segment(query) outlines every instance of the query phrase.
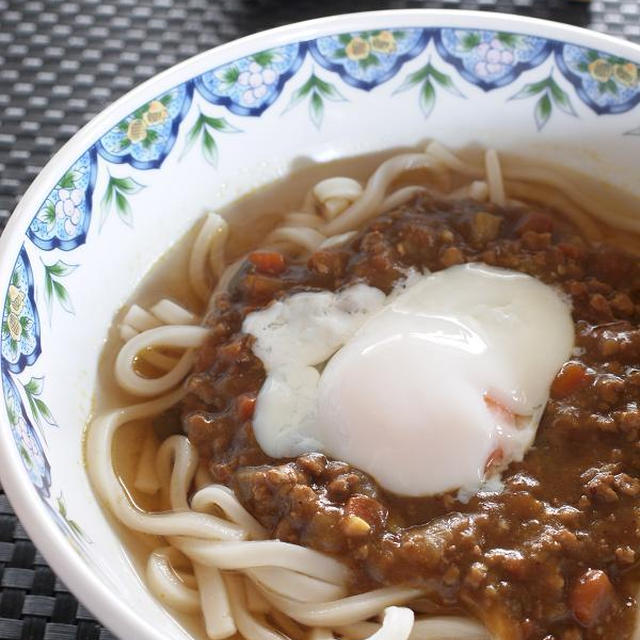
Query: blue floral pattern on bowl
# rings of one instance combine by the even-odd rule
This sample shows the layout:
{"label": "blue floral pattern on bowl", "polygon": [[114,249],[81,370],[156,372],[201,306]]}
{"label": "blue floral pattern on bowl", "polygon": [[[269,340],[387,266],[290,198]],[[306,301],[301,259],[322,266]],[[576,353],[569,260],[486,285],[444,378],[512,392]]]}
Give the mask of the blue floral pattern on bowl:
{"label": "blue floral pattern on bowl", "polygon": [[259,116],[277,99],[286,83],[295,73],[302,63],[306,53],[305,43],[297,43],[260,52],[248,57],[243,58],[205,73],[195,79],[195,85],[199,93],[209,102],[226,106],[231,112],[245,116]]}
{"label": "blue floral pattern on bowl", "polygon": [[567,79],[573,84],[579,97],[597,114],[606,114],[621,113],[631,109],[640,102],[640,67],[630,61],[614,56],[569,44],[561,45],[556,55],[558,66]]}
{"label": "blue floral pattern on bowl", "polygon": [[14,440],[25,468],[33,485],[42,496],[49,496],[51,483],[51,469],[38,434],[28,418],[17,389],[9,374],[2,370],[2,385],[7,414]]}
{"label": "blue floral pattern on bowl", "polygon": [[34,296],[34,281],[31,267],[26,251],[23,245],[16,261],[4,303],[1,334],[3,367],[15,373],[21,372],[27,366],[33,364],[41,353],[40,336],[40,322]]}
{"label": "blue floral pattern on bowl", "polygon": [[435,39],[437,50],[444,59],[457,68],[459,72],[465,79],[487,91],[510,84],[524,71],[540,65],[550,54],[553,46],[551,42],[542,38],[492,31],[476,30],[442,29],[437,32]]}
{"label": "blue floral pattern on bowl", "polygon": [[404,63],[420,54],[426,46],[430,37],[429,31],[422,29],[397,29],[395,30],[376,30],[322,37],[310,43],[310,51],[317,62],[327,69],[339,73],[343,80],[354,87],[368,91],[392,78],[400,69]]}
{"label": "blue floral pattern on bowl", "polygon": [[35,245],[46,251],[59,248],[68,252],[85,243],[91,217],[91,205],[97,167],[95,150],[91,149],[81,156],[66,173],[51,192],[30,224],[27,235]]}
{"label": "blue floral pattern on bowl", "polygon": [[107,161],[115,163],[127,163],[138,169],[151,169],[160,167],[171,150],[176,139],[179,127],[190,107],[193,90],[192,82],[188,82],[175,88],[143,105],[120,122],[98,141],[98,152]]}

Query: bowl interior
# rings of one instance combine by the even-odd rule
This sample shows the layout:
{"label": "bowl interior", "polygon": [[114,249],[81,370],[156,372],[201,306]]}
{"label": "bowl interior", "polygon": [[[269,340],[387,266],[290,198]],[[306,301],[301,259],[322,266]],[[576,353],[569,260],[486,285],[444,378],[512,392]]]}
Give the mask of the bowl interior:
{"label": "bowl interior", "polygon": [[334,160],[437,139],[452,148],[479,145],[576,168],[640,197],[636,163],[640,149],[640,51],[637,47],[581,30],[507,16],[454,12],[378,12],[334,18],[288,27],[240,41],[202,55],[158,76],[119,101],[78,134],[50,163],[22,201],[2,241],[0,288],[4,293],[2,332],[2,389],[0,470],[5,488],[33,538],[62,577],[100,618],[122,637],[187,639],[191,629],[167,613],[146,591],[119,534],[96,501],[85,472],[83,430],[91,411],[99,356],[113,316],[151,266],[209,209],[217,209],[295,170]]}

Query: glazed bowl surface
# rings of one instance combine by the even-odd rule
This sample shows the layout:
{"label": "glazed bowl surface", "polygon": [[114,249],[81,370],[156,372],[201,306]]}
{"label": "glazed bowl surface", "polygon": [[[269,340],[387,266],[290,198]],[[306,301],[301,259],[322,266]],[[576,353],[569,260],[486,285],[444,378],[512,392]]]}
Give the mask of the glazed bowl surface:
{"label": "glazed bowl surface", "polygon": [[83,434],[91,411],[100,353],[113,316],[148,270],[206,210],[217,209],[289,173],[295,167],[419,144],[434,138],[452,148],[479,145],[569,166],[639,196],[638,161],[640,154],[640,47],[569,26],[499,14],[419,10],[378,12],[340,16],[287,26],[243,39],[196,56],[144,83],[101,113],[56,154],[23,197],[0,241],[0,290],[3,294],[1,337],[0,478],[14,508],[47,560],[85,605],[120,638],[185,640],[193,636],[149,594],[88,483],[83,454]]}

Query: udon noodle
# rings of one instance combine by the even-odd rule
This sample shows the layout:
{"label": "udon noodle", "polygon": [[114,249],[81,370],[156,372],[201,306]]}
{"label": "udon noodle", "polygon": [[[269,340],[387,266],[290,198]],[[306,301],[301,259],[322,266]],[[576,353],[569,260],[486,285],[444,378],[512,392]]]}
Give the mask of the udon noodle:
{"label": "udon noodle", "polygon": [[[208,638],[223,639],[238,633],[251,640],[301,639],[328,640],[335,638],[389,640],[479,640],[490,637],[482,624],[466,617],[422,614],[420,603],[424,594],[416,588],[386,587],[351,596],[347,591],[349,572],[341,562],[315,550],[273,539],[227,487],[214,484],[205,466],[200,464],[196,449],[184,435],[172,435],[159,445],[153,435],[146,438],[135,475],[134,490],[149,495],[159,495],[162,508],[152,512],[137,507],[115,471],[112,456],[115,432],[126,423],[153,418],[177,404],[186,394],[183,382],[191,370],[196,352],[208,333],[197,314],[165,298],[147,310],[133,304],[126,313],[119,328],[123,342],[115,362],[114,377],[121,389],[144,400],[97,416],[90,425],[87,442],[88,469],[94,487],[120,522],[133,531],[160,537],[161,543],[147,556],[146,585],[164,605],[177,612],[202,615]],[[316,249],[347,242],[369,219],[394,209],[425,191],[505,206],[523,201],[545,203],[563,212],[588,240],[596,242],[603,238],[603,222],[622,231],[640,232],[640,219],[608,208],[606,221],[602,219],[602,207],[553,170],[517,160],[502,163],[496,151],[488,149],[477,163],[463,159],[435,141],[420,153],[402,153],[383,162],[364,186],[349,177],[323,179],[311,189],[300,209],[287,214],[261,244],[303,258]],[[225,265],[225,245],[228,234],[227,222],[216,213],[208,213],[193,244],[188,269],[189,282],[197,297],[206,304],[228,285],[242,260]],[[148,378],[140,373],[141,360],[162,374]],[[616,237],[624,244],[624,232]]]}

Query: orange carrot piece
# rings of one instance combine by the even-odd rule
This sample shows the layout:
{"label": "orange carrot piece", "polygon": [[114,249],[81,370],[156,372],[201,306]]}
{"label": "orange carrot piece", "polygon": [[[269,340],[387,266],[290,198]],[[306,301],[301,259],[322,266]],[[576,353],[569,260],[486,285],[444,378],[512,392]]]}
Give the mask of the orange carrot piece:
{"label": "orange carrot piece", "polygon": [[248,258],[251,263],[255,266],[258,271],[272,275],[280,275],[286,268],[286,262],[284,257],[281,253],[273,251],[257,251],[251,253]]}
{"label": "orange carrot piece", "polygon": [[551,393],[554,398],[563,398],[573,393],[586,383],[588,376],[587,369],[580,363],[571,361],[564,364],[552,383],[551,388]]}
{"label": "orange carrot piece", "polygon": [[570,605],[576,621],[584,627],[590,627],[597,624],[615,602],[615,595],[613,587],[605,571],[589,569],[579,578],[570,595]]}

